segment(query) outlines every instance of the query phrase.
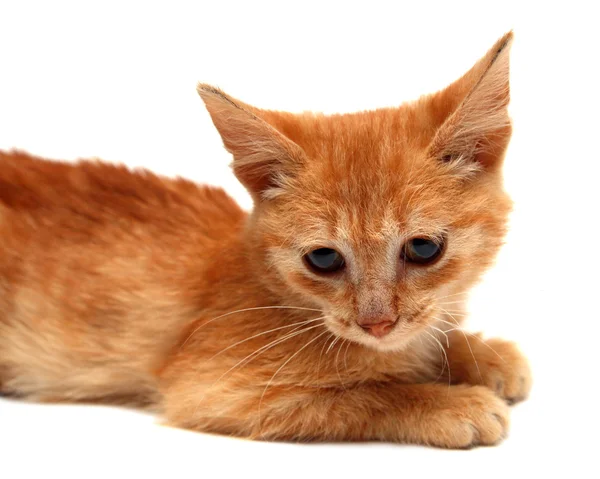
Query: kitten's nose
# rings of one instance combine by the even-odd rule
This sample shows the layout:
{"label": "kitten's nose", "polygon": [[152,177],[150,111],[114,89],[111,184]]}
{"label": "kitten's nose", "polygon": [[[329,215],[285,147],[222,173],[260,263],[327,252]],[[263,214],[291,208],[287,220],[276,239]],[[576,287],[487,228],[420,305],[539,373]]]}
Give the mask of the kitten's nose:
{"label": "kitten's nose", "polygon": [[357,324],[368,333],[378,338],[380,338],[388,334],[392,329],[396,321],[396,317],[390,314],[384,315],[371,315],[358,317]]}

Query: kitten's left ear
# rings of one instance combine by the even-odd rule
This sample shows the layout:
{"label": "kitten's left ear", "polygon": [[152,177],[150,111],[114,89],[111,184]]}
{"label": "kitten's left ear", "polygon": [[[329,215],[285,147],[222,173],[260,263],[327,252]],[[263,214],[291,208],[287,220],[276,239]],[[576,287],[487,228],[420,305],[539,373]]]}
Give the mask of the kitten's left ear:
{"label": "kitten's left ear", "polygon": [[443,121],[429,147],[429,154],[443,162],[453,162],[458,165],[481,167],[490,170],[500,166],[512,132],[510,120],[507,109],[510,97],[509,82],[509,52],[513,35],[511,31],[500,39],[465,75],[445,89],[432,97],[433,109],[444,115]]}
{"label": "kitten's left ear", "polygon": [[219,89],[205,84],[199,84],[197,90],[203,100],[215,126],[221,135],[225,147],[233,156],[233,167],[234,173],[240,181],[248,190],[256,201],[266,198],[283,186],[287,178],[292,176],[304,158],[304,152],[298,145],[260,117],[261,111],[229,96]]}

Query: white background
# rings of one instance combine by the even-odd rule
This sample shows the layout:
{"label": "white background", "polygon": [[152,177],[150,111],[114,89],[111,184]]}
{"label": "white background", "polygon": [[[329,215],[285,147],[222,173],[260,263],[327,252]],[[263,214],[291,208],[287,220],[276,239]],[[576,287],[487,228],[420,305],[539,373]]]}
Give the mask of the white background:
{"label": "white background", "polygon": [[474,4],[414,2],[280,2],[267,5],[254,1],[234,3],[214,1],[186,4],[110,2],[0,2],[0,148],[19,148],[48,157],[72,160],[92,156],[224,186],[248,209],[250,201],[227,167],[229,160],[194,88],[197,81],[213,83],[246,102],[273,109],[340,112],[394,105],[440,88],[461,75],[508,29],[516,31],[512,54],[512,107],[514,135],[505,166],[506,184],[516,203],[512,230],[496,267],[473,295],[470,328],[517,340],[532,361],[535,385],[529,401],[513,408],[511,436],[501,446],[463,452],[383,444],[313,445],[267,444],[205,435],[163,427],[153,416],[123,409],[77,406],[43,406],[0,400],[0,477],[307,477],[455,477],[499,477],[568,472],[574,477],[600,477],[594,455],[599,447],[598,399],[594,391],[598,375],[598,210],[599,132],[598,15],[583,2],[538,3],[478,2]]}

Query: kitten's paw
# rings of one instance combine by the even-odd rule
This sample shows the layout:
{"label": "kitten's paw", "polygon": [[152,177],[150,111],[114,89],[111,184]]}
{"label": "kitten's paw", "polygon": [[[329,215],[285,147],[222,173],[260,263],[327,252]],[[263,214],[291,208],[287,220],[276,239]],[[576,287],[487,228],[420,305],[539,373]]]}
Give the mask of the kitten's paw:
{"label": "kitten's paw", "polygon": [[514,344],[509,342],[497,339],[487,340],[486,345],[493,349],[490,350],[491,356],[485,358],[484,369],[482,373],[487,386],[491,388],[501,397],[513,403],[523,400],[528,397],[532,384],[532,377],[530,367],[526,358]]}
{"label": "kitten's paw", "polygon": [[448,397],[440,401],[439,406],[428,414],[423,425],[426,434],[425,442],[432,445],[448,448],[468,448],[480,445],[493,445],[502,440],[507,434],[509,423],[509,406],[488,388],[480,386],[455,386],[449,388]]}
{"label": "kitten's paw", "polygon": [[477,362],[479,371],[471,371],[472,375],[476,374],[479,381],[492,390],[500,397],[512,403],[524,400],[529,394],[532,383],[531,371],[527,359],[513,343],[498,339],[491,339],[482,344],[483,350],[478,351]]}
{"label": "kitten's paw", "polygon": [[483,385],[494,391],[497,395],[511,403],[523,400],[528,396],[532,383],[531,371],[527,360],[514,343],[498,339],[484,340],[480,338],[468,337],[468,343],[451,342],[449,350],[454,365],[452,375],[456,374],[457,381],[474,385]]}

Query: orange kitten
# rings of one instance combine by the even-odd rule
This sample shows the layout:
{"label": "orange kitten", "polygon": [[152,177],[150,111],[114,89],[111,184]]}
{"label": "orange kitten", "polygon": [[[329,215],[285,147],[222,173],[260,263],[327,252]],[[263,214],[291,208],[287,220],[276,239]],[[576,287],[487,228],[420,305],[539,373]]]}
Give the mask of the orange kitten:
{"label": "orange kitten", "polygon": [[509,412],[507,402],[526,398],[531,382],[527,362],[513,344],[460,331],[465,294],[491,264],[502,243],[511,204],[502,187],[501,166],[511,132],[508,110],[510,33],[504,36],[471,70],[444,90],[400,107],[342,115],[296,114],[262,110],[245,104],[204,84],[197,88],[228,150],[233,154],[233,171],[255,199],[255,209],[247,215],[222,190],[97,162],[61,163],[34,158],[22,153],[0,153],[0,391],[39,401],[109,401],[151,405],[162,412],[171,425],[232,435],[279,440],[383,440],[457,447],[496,443],[507,433]]}

